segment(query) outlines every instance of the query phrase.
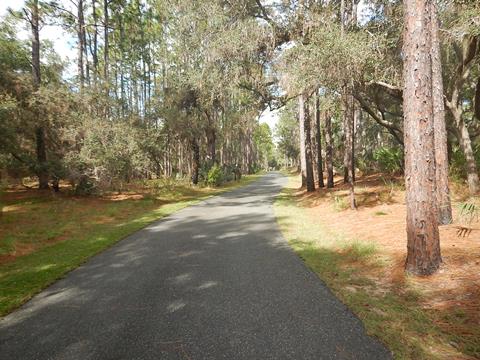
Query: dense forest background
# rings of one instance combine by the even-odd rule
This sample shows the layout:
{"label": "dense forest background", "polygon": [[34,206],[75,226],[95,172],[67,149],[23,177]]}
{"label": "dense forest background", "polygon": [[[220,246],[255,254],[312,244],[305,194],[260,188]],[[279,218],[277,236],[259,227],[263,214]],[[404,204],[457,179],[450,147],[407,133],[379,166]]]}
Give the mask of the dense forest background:
{"label": "dense forest background", "polygon": [[[18,179],[27,176],[35,176],[40,179],[40,188],[57,187],[60,180],[68,180],[78,193],[111,186],[134,179],[189,176],[194,183],[207,180],[208,173],[215,164],[227,177],[235,176],[236,172],[251,173],[268,166],[268,160],[272,158],[273,145],[269,128],[257,121],[266,104],[253,92],[258,84],[263,84],[267,54],[259,59],[258,55],[267,40],[268,29],[261,25],[241,6],[228,7],[216,2],[122,1],[93,1],[72,2],[27,2],[22,12],[12,12],[2,20],[0,32],[1,50],[1,165],[3,178]],[[78,39],[77,73],[73,81],[64,81],[66,64],[59,61],[51,44],[41,38],[41,28],[58,23]],[[21,41],[16,36],[18,29],[29,26],[34,41]]]}

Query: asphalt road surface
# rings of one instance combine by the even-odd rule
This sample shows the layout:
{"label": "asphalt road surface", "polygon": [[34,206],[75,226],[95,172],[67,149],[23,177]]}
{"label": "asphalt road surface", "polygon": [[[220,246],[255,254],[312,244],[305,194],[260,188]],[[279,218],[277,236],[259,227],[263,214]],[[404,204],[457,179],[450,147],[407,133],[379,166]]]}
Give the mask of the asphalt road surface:
{"label": "asphalt road surface", "polygon": [[361,323],[304,264],[288,246],[280,233],[273,214],[272,201],[287,179],[277,173],[271,173],[249,185],[212,198],[171,215],[130,236],[97,256],[36,296],[21,308],[0,321],[0,360],[36,359],[270,359],[391,359],[390,352],[376,340],[367,336]]}

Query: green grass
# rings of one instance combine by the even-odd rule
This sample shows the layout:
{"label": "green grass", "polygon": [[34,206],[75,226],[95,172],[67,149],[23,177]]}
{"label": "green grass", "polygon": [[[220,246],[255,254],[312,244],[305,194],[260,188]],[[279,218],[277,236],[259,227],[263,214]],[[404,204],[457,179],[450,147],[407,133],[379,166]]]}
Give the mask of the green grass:
{"label": "green grass", "polygon": [[345,210],[349,208],[349,205],[347,199],[343,196],[336,196],[338,195],[334,196],[334,209],[339,212]]}
{"label": "green grass", "polygon": [[[0,265],[0,316],[5,315],[22,304],[50,284],[62,277],[69,271],[79,266],[92,256],[98,253],[132,233],[159,219],[216,194],[248,183],[256,179],[260,175],[244,176],[240,182],[232,183],[217,189],[201,189],[182,187],[176,188],[174,192],[168,191],[164,194],[158,193],[140,200],[104,201],[95,198],[57,197],[36,198],[29,200],[22,199],[10,205],[21,206],[19,213],[5,213],[0,219],[0,255],[10,253],[17,243],[22,247],[34,246],[33,252]],[[66,238],[60,240],[61,235]]]}
{"label": "green grass", "polygon": [[[382,278],[387,276],[387,267],[388,261],[373,244],[349,239],[339,234],[329,231],[311,217],[296,199],[292,189],[286,188],[277,199],[274,206],[277,220],[284,235],[296,253],[363,322],[368,334],[379,338],[393,353],[395,359],[448,359],[459,358],[460,353],[475,357],[480,356],[479,339],[474,335],[479,332],[473,323],[469,329],[474,334],[468,338],[459,332],[455,333],[456,326],[465,322],[465,313],[461,311],[454,314],[427,309],[420,306],[426,295],[409,284],[408,277],[406,283],[394,282],[386,284],[381,282]],[[448,332],[438,326],[439,321],[450,321],[452,331]]]}

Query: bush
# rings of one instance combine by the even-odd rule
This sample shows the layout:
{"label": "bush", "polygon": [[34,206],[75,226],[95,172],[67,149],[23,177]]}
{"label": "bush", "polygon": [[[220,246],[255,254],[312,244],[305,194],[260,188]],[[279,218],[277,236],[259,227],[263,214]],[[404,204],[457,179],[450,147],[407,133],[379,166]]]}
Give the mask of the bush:
{"label": "bush", "polygon": [[75,195],[82,195],[80,196],[90,195],[94,194],[97,190],[95,183],[95,180],[90,178],[87,176],[81,176],[78,183],[75,187],[74,190]]}
{"label": "bush", "polygon": [[278,162],[277,163],[277,159],[273,158],[272,158],[268,161],[268,165],[269,169],[279,170],[280,166]]}
{"label": "bush", "polygon": [[149,168],[149,159],[144,148],[141,146],[142,142],[142,138],[146,136],[142,129],[132,124],[125,122],[103,124],[96,120],[86,123],[83,135],[82,147],[78,156],[78,162],[84,164],[88,171],[82,171],[95,178],[98,187],[112,188],[112,186],[125,183],[129,182],[140,174],[144,174],[145,170]]}
{"label": "bush", "polygon": [[206,182],[208,186],[220,186],[224,181],[224,174],[222,170],[219,166],[215,164],[208,172],[207,178]]}
{"label": "bush", "polygon": [[254,164],[249,167],[249,172],[247,173],[251,174],[255,174],[263,170],[262,166],[261,166],[258,164]]}
{"label": "bush", "polygon": [[403,151],[398,148],[388,148],[384,147],[376,150],[373,156],[378,165],[380,170],[387,173],[394,174],[399,172],[403,170]]}
{"label": "bush", "polygon": [[450,155],[450,160],[449,171],[451,176],[457,181],[459,181],[466,178],[467,174],[466,173],[466,160],[464,155],[461,149],[456,146],[455,148],[454,146]]}
{"label": "bush", "polygon": [[241,176],[241,168],[236,165],[230,165],[224,164],[222,170],[223,168],[223,183],[228,182],[238,180],[236,181],[240,180]]}

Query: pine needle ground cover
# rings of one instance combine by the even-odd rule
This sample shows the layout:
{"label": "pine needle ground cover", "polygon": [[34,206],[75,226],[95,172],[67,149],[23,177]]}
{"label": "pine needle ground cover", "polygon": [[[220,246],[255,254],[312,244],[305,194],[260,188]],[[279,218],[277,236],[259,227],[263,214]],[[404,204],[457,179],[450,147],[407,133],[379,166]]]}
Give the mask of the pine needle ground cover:
{"label": "pine needle ground cover", "polygon": [[[436,274],[427,278],[408,276],[403,272],[406,250],[404,191],[401,181],[394,179],[387,181],[376,176],[357,179],[357,198],[359,209],[355,211],[348,209],[348,190],[342,186],[339,178],[334,190],[321,189],[312,194],[299,190],[300,184],[298,176],[290,178],[289,186],[279,195],[275,204],[275,212],[283,234],[299,256],[363,322],[368,333],[379,338],[392,350],[396,359],[471,359],[480,358],[480,234],[473,232],[467,237],[457,237],[457,223],[441,227],[441,237],[443,264],[441,270]],[[454,199],[459,201],[461,191],[454,189]],[[458,206],[454,217],[458,219]]]}
{"label": "pine needle ground cover", "polygon": [[109,194],[100,197],[94,196],[86,197],[72,196],[63,191],[57,195],[49,191],[44,191],[19,189],[6,191],[3,195],[0,222],[0,317],[16,308],[47,286],[84,262],[89,258],[132,233],[159,219],[208,197],[247,183],[256,179],[258,175],[244,176],[240,182],[231,182],[220,188],[204,188],[175,183],[161,184],[152,183],[139,185],[121,193]]}

